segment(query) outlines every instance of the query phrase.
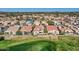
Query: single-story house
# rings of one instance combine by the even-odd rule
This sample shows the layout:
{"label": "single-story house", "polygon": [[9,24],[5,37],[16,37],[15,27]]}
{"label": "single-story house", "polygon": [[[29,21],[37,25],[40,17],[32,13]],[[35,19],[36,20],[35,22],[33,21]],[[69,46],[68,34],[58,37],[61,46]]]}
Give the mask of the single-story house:
{"label": "single-story house", "polygon": [[5,32],[8,28],[10,26],[6,26],[4,27],[0,27],[0,32]]}
{"label": "single-story house", "polygon": [[60,27],[62,26],[58,27],[61,33],[64,33],[65,35],[69,34],[67,35],[72,34],[73,34],[73,30],[67,27]]}
{"label": "single-story house", "polygon": [[58,26],[59,33],[61,34],[61,35],[65,33],[65,28],[62,26]]}
{"label": "single-story house", "polygon": [[14,26],[10,26],[4,33],[10,35],[16,35],[17,30],[18,32],[19,27]]}
{"label": "single-story house", "polygon": [[20,31],[22,32],[22,35],[29,34],[31,34],[32,28],[32,26],[30,25],[26,25],[22,27],[21,27]]}
{"label": "single-story house", "polygon": [[65,30],[65,34],[71,34],[69,35],[73,34],[73,30],[69,28],[66,28]]}
{"label": "single-story house", "polygon": [[2,32],[2,28],[0,26],[0,32]]}
{"label": "single-story house", "polygon": [[30,18],[26,20],[26,24],[28,25],[32,25],[33,23],[33,19],[30,19]]}
{"label": "single-story house", "polygon": [[76,35],[77,33],[79,36],[79,29],[74,29]]}
{"label": "single-story house", "polygon": [[61,25],[61,22],[57,21],[53,21],[54,23],[54,25],[59,26]]}
{"label": "single-story house", "polygon": [[36,20],[34,22],[35,25],[40,25],[40,21]]}
{"label": "single-story house", "polygon": [[46,26],[48,33],[49,34],[58,35],[59,33],[59,32],[56,26],[51,25],[47,25],[49,26]]}
{"label": "single-story house", "polygon": [[44,33],[44,26],[42,25],[36,25],[33,31],[33,35],[36,35]]}
{"label": "single-story house", "polygon": [[41,24],[46,25],[47,25],[49,24],[45,21],[41,21]]}

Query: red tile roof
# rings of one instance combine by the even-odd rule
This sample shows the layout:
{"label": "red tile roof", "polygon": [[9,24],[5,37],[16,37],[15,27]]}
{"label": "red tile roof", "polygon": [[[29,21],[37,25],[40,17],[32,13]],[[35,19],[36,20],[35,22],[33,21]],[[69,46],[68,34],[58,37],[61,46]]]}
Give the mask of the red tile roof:
{"label": "red tile roof", "polygon": [[49,26],[45,26],[47,27],[47,31],[56,30],[58,30],[56,26],[51,25],[47,25]]}
{"label": "red tile roof", "polygon": [[35,26],[34,31],[39,31],[40,30],[40,26]]}
{"label": "red tile roof", "polygon": [[31,32],[32,30],[32,26],[30,25],[26,26],[23,26],[20,31]]}
{"label": "red tile roof", "polygon": [[40,25],[41,26],[37,25],[36,25],[33,31],[39,31],[44,27]]}
{"label": "red tile roof", "polygon": [[15,27],[17,26],[13,26],[11,27],[10,28],[9,26],[8,31],[12,31],[16,32],[19,28]]}

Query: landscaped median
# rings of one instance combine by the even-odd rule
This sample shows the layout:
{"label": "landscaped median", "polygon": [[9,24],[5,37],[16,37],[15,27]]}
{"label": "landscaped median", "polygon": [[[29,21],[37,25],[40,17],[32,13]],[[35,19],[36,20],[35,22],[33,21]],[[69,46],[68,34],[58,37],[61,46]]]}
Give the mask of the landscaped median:
{"label": "landscaped median", "polygon": [[[78,50],[79,52],[79,37],[77,36],[59,36],[58,39],[48,38],[41,37],[37,37],[33,36],[34,37],[28,37],[23,40],[24,39],[20,40],[22,39],[18,37],[19,38],[14,38],[14,41],[13,39],[9,40],[6,40],[0,41],[0,50],[3,51],[77,51]],[[18,39],[18,40],[17,41],[17,39]]]}

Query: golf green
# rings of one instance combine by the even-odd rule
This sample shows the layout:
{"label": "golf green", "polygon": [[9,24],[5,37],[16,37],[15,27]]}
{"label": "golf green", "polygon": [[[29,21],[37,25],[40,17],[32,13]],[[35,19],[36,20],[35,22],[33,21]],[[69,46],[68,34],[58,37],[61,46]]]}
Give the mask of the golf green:
{"label": "golf green", "polygon": [[55,45],[57,45],[53,42],[49,41],[32,41],[34,42],[30,42],[17,45],[9,47],[8,48],[9,51],[55,51],[56,49]]}

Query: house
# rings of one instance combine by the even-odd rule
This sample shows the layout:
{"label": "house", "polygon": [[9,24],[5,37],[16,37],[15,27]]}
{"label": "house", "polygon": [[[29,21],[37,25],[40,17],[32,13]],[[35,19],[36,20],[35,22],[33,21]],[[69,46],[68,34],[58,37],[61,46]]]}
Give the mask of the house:
{"label": "house", "polygon": [[1,26],[3,27],[1,27],[0,25],[0,35],[4,35],[4,33],[6,29],[6,27]]}
{"label": "house", "polygon": [[79,35],[79,29],[73,28],[75,34]]}
{"label": "house", "polygon": [[25,20],[21,20],[20,22],[19,20],[20,24],[24,24],[25,22]]}
{"label": "house", "polygon": [[0,14],[0,17],[6,17],[6,15],[4,14]]}
{"label": "house", "polygon": [[31,34],[32,28],[32,26],[30,25],[26,25],[22,27],[21,27],[20,31],[22,32],[22,35]]}
{"label": "house", "polygon": [[40,25],[40,21],[36,20],[34,22],[35,25]]}
{"label": "house", "polygon": [[64,27],[59,26],[58,29],[59,27],[60,35],[62,33],[66,35],[70,35],[73,34],[73,30],[67,27],[63,26]]}
{"label": "house", "polygon": [[49,34],[58,35],[59,33],[59,32],[56,26],[51,25],[47,25],[49,26],[46,26],[48,33]]}
{"label": "house", "polygon": [[43,25],[36,25],[33,31],[33,35],[38,35],[44,33],[44,29]]}
{"label": "house", "polygon": [[55,26],[61,26],[62,25],[60,21],[54,21],[56,20],[53,21]]}
{"label": "house", "polygon": [[5,26],[10,26],[11,25],[11,21],[4,21],[3,24]]}
{"label": "house", "polygon": [[32,25],[31,21],[27,21],[26,24],[28,25]]}
{"label": "house", "polygon": [[74,31],[77,32],[75,33],[79,35],[79,30]]}
{"label": "house", "polygon": [[3,33],[10,35],[16,35],[17,30],[18,32],[19,27],[15,26],[11,26]]}
{"label": "house", "polygon": [[0,26],[0,32],[2,32],[2,28]]}
{"label": "house", "polygon": [[72,33],[73,35],[73,30],[69,28],[66,28],[65,30],[65,34],[71,35]]}
{"label": "house", "polygon": [[0,27],[0,32],[3,32],[3,27]]}
{"label": "house", "polygon": [[65,27],[63,26],[58,26],[58,28],[60,35],[64,34],[65,32]]}
{"label": "house", "polygon": [[17,21],[11,21],[11,25],[15,25]]}
{"label": "house", "polygon": [[33,19],[30,18],[26,20],[26,24],[28,25],[32,25],[33,23]]}
{"label": "house", "polygon": [[41,21],[41,24],[46,25],[47,25],[49,24],[45,21]]}
{"label": "house", "polygon": [[27,18],[27,15],[22,15],[22,18],[25,19]]}

